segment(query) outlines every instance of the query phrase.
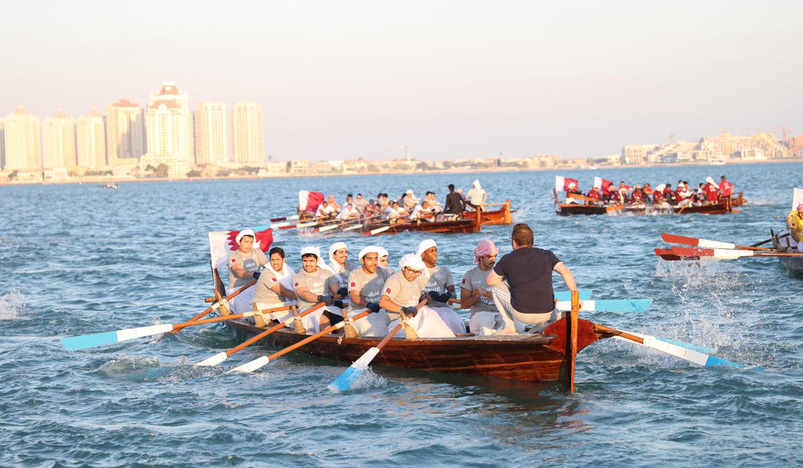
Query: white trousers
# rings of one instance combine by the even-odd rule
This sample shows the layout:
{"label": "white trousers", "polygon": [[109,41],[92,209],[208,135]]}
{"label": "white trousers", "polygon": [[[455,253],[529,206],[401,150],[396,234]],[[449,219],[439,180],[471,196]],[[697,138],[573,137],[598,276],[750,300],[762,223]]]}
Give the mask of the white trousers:
{"label": "white trousers", "polygon": [[462,334],[466,333],[465,326],[461,317],[451,308],[447,306],[448,307],[428,307],[430,310],[435,311],[454,334]]}
{"label": "white trousers", "polygon": [[469,332],[477,336],[490,336],[496,334],[504,329],[507,324],[499,312],[481,311],[473,314],[469,322]]}
{"label": "white trousers", "polygon": [[[437,338],[454,337],[455,335],[446,323],[442,320],[437,312],[427,306],[421,308],[416,316],[408,319],[408,321],[420,338]],[[389,331],[394,329],[402,319],[398,318],[390,323],[388,327]],[[396,336],[406,337],[404,327]]]}
{"label": "white trousers", "polygon": [[554,318],[554,311],[543,313],[523,313],[516,310],[512,305],[510,293],[507,281],[503,281],[493,287],[492,292],[495,303],[506,325],[504,330],[511,331],[515,330],[516,333],[525,333],[525,324],[536,326],[531,331],[541,331]]}

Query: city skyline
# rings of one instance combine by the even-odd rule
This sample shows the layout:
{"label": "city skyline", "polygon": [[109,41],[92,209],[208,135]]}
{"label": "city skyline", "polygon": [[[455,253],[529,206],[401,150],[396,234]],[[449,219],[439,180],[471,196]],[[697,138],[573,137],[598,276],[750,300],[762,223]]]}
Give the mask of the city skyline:
{"label": "city skyline", "polygon": [[568,157],[590,157],[618,152],[624,142],[665,142],[673,132],[680,140],[721,133],[780,132],[781,127],[803,130],[803,91],[798,83],[803,63],[794,59],[803,44],[803,33],[791,22],[778,19],[803,14],[801,2],[781,1],[766,9],[749,2],[604,3],[579,1],[555,4],[505,0],[498,2],[385,2],[291,3],[273,2],[220,5],[185,2],[144,3],[121,14],[121,6],[97,1],[82,2],[78,7],[55,3],[43,9],[35,2],[14,3],[0,22],[0,34],[10,46],[4,50],[4,73],[0,78],[0,107],[5,114],[23,103],[34,116],[52,115],[59,106],[73,117],[122,96],[145,103],[154,84],[170,78],[191,92],[190,107],[204,101],[259,102],[264,108],[265,152],[277,160],[310,159],[386,158],[403,155],[400,145],[413,145],[412,156],[424,160],[486,157],[495,154],[559,153]]}

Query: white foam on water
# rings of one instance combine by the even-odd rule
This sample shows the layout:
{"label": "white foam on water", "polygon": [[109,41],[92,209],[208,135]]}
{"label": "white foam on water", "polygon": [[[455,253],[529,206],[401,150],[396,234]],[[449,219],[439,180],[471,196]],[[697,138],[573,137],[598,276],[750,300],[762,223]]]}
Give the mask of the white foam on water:
{"label": "white foam on water", "polygon": [[[386,379],[377,375],[368,367],[358,375],[357,379],[352,384],[349,389],[349,391],[362,390],[385,387],[389,384]],[[341,393],[339,389],[335,388],[332,384],[326,387],[330,392],[336,394]]]}
{"label": "white foam on water", "polygon": [[0,320],[13,320],[21,317],[28,310],[26,306],[26,299],[24,295],[16,289],[12,289],[10,293],[0,296]]}

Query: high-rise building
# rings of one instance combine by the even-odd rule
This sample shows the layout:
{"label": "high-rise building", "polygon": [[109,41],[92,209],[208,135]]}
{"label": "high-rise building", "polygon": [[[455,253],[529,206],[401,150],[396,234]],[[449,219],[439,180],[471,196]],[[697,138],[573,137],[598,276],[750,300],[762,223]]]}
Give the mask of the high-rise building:
{"label": "high-rise building", "polygon": [[186,93],[178,89],[174,82],[164,82],[158,93],[151,96],[148,106],[146,117],[147,153],[140,160],[140,168],[145,169],[149,166],[157,168],[162,164],[168,165],[168,172],[173,175],[182,175],[188,172],[194,161],[194,136],[191,113],[188,104],[188,98]]}
{"label": "high-rise building", "polygon": [[194,115],[195,123],[196,157],[195,161],[197,165],[208,164],[229,163],[229,140],[227,120],[227,108],[225,102],[199,102],[196,106],[196,110]]}
{"label": "high-rise building", "polygon": [[106,120],[106,133],[108,164],[113,167],[121,160],[129,160],[136,159],[138,164],[139,158],[146,154],[145,141],[145,129],[142,109],[138,103],[132,102],[125,98],[121,98],[118,102],[111,102],[107,105]]}
{"label": "high-rise building", "polygon": [[241,163],[251,163],[260,164],[264,163],[264,138],[263,113],[261,104],[255,103],[234,103],[232,116],[233,148],[234,162]]}
{"label": "high-rise building", "polygon": [[31,115],[22,105],[4,119],[5,157],[5,163],[3,169],[7,171],[38,171],[42,169],[41,152],[41,120]]}
{"label": "high-rise building", "polygon": [[69,118],[61,108],[53,116],[45,118],[43,124],[44,156],[44,169],[50,169],[61,168],[72,169],[76,164],[76,124],[75,119]]}
{"label": "high-rise building", "polygon": [[96,169],[106,165],[106,153],[105,130],[104,119],[98,109],[93,107],[88,115],[79,117],[76,124],[77,144],[77,156],[78,166],[90,169]]}

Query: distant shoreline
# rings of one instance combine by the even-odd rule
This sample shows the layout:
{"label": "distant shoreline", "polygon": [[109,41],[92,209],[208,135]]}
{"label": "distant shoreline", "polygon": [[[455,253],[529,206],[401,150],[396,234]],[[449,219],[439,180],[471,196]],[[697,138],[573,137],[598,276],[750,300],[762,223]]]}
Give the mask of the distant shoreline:
{"label": "distant shoreline", "polygon": [[222,177],[176,177],[154,178],[139,178],[131,176],[90,176],[77,179],[50,181],[15,181],[1,182],[0,187],[11,186],[36,185],[67,185],[104,184],[108,182],[122,183],[157,182],[190,182],[197,181],[230,180],[282,179],[289,178],[320,177],[376,176],[393,175],[459,174],[478,173],[517,172],[572,171],[582,170],[593,171],[599,171],[613,169],[638,169],[658,167],[673,167],[700,166],[725,167],[735,165],[796,163],[803,162],[803,158],[791,158],[757,161],[729,162],[723,165],[714,165],[708,162],[702,163],[669,163],[634,165],[608,165],[589,167],[520,168],[510,167],[471,169],[460,169],[454,170],[446,169],[419,171],[354,172],[329,174],[282,174],[261,176],[237,175]]}

